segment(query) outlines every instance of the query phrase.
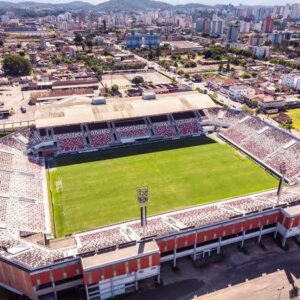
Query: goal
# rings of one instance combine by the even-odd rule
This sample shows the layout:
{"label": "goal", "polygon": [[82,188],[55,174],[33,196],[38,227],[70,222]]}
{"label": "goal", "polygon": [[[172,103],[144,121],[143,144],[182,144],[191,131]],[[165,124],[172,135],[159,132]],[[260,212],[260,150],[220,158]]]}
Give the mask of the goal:
{"label": "goal", "polygon": [[58,180],[57,179],[55,183],[56,187],[56,191],[59,193],[62,193],[63,191],[63,186],[62,181],[63,180],[59,179]]}

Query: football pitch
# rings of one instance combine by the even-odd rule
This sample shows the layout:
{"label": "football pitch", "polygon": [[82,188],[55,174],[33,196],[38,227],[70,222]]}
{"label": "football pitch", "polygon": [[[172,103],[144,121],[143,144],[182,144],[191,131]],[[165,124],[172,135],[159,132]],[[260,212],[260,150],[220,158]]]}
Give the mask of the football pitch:
{"label": "football pitch", "polygon": [[300,131],[300,108],[296,109],[294,109],[288,110],[287,114],[292,118],[293,122],[293,126],[296,130]]}
{"label": "football pitch", "polygon": [[207,138],[199,138],[178,141],[150,144],[85,154],[80,154],[56,159],[56,167],[50,171],[51,200],[53,204],[53,217],[55,224],[56,235],[60,237],[76,232],[123,221],[139,218],[139,207],[136,200],[136,186],[148,186],[150,198],[148,206],[148,214],[151,215],[191,206],[273,188],[277,185],[277,180],[263,169],[228,145],[214,142]]}

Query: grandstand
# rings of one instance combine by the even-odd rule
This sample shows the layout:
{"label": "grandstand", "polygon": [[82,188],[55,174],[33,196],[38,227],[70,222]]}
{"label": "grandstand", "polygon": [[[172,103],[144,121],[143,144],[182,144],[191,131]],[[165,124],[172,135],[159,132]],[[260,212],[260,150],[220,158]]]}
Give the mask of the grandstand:
{"label": "grandstand", "polygon": [[[114,107],[114,112],[102,114],[98,107],[93,110],[93,116],[84,114],[75,122],[74,116],[68,115],[67,111],[52,111],[53,121],[46,118],[37,123],[36,127],[24,129],[4,137],[0,141],[0,281],[3,286],[35,300],[45,295],[55,295],[67,289],[84,286],[88,299],[105,299],[136,289],[139,281],[153,277],[159,282],[160,278],[160,264],[169,261],[175,266],[178,258],[189,255],[194,260],[214,252],[220,253],[220,248],[232,243],[238,243],[242,246],[247,239],[254,238],[260,239],[267,234],[281,237],[283,247],[289,237],[300,237],[300,194],[298,186],[285,188],[280,197],[272,190],[169,212],[148,218],[146,227],[142,227],[139,221],[134,220],[100,228],[91,228],[87,231],[75,233],[66,239],[59,240],[54,248],[51,242],[53,232],[51,227],[47,185],[45,157],[69,156],[69,154],[95,151],[116,148],[134,147],[138,145],[191,137],[198,139],[205,135],[205,127],[212,126],[220,137],[246,154],[266,169],[278,176],[282,175],[280,166],[283,161],[287,169],[285,176],[287,183],[297,184],[300,173],[300,141],[294,136],[244,112],[212,107],[201,107],[193,101],[187,102],[183,100],[175,103],[173,109],[163,103],[160,110],[149,104],[147,114],[138,111],[138,103],[129,108],[130,114],[126,113],[120,108]],[[81,113],[80,108],[75,114]]]}

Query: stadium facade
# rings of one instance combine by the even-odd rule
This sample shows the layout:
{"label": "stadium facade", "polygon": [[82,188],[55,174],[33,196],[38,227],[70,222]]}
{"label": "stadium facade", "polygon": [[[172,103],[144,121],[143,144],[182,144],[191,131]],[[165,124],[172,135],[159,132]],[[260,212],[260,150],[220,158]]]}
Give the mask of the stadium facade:
{"label": "stadium facade", "polygon": [[[278,195],[276,190],[173,212],[149,218],[146,226],[142,227],[139,221],[134,221],[78,233],[60,240],[51,240],[51,226],[46,181],[46,172],[43,155],[66,155],[70,153],[89,151],[97,149],[179,138],[186,136],[200,136],[209,131],[221,130],[220,135],[250,156],[271,172],[280,175],[280,162],[287,165],[286,180],[291,183],[297,183],[300,170],[299,149],[300,143],[297,138],[258,119],[243,112],[215,108],[201,109],[190,102],[183,101],[180,105],[173,105],[173,112],[164,106],[161,112],[149,107],[149,115],[143,116],[136,111],[130,113],[131,118],[112,117],[101,113],[98,108],[93,110],[90,116],[86,111],[77,118],[71,118],[68,113],[57,110],[38,124],[38,128],[31,128],[12,134],[1,139],[0,147],[1,155],[0,166],[1,186],[0,209],[0,282],[3,287],[33,299],[42,299],[45,295],[57,299],[61,291],[84,286],[88,299],[105,299],[138,289],[141,282],[151,277],[160,282],[160,268],[162,263],[172,262],[175,267],[179,257],[190,256],[194,261],[219,252],[228,244],[239,243],[241,247],[248,239],[256,239],[259,243],[264,235],[272,235],[281,239],[283,248],[288,238],[294,237],[300,240],[300,194],[297,186],[286,189]],[[116,112],[115,106],[113,116],[124,116],[124,112]],[[70,121],[69,126],[63,125],[59,118]],[[95,118],[99,118],[90,124],[84,119],[89,120]],[[256,147],[251,147],[252,140]]]}

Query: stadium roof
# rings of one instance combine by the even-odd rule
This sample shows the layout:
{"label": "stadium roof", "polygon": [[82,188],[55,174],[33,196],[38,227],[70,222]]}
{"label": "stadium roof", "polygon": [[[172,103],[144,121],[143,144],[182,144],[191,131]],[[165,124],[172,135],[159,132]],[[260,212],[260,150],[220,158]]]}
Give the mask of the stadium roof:
{"label": "stadium roof", "polygon": [[209,96],[195,92],[188,92],[190,93],[170,94],[162,96],[159,95],[157,100],[136,100],[126,101],[122,100],[118,101],[110,102],[104,105],[93,105],[89,103],[80,102],[70,103],[57,104],[49,106],[41,107],[36,113],[36,127],[40,128],[79,124],[82,123],[92,123],[133,118],[166,114],[170,113],[197,110],[216,106]]}

